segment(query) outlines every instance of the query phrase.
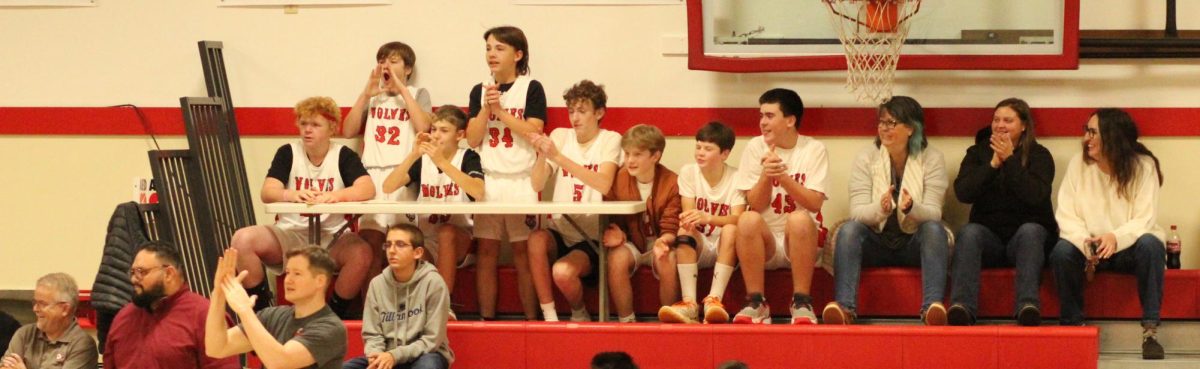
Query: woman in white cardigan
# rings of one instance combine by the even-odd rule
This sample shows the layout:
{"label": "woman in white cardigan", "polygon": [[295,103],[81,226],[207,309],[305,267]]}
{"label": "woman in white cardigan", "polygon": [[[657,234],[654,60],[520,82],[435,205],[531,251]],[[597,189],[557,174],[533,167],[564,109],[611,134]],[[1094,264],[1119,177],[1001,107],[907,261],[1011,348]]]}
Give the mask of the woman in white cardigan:
{"label": "woman in white cardigan", "polygon": [[849,182],[850,220],[837,230],[834,255],[835,277],[835,301],[828,304],[822,313],[825,324],[848,324],[854,321],[861,267],[902,266],[918,266],[922,267],[923,299],[920,315],[927,325],[945,325],[947,312],[942,304],[946,286],[949,250],[949,235],[941,221],[944,196],[948,181],[942,153],[928,146],[925,138],[923,110],[918,102],[907,96],[895,96],[878,107],[878,135],[873,145],[864,149],[856,157]]}
{"label": "woman in white cardigan", "polygon": [[1055,216],[1060,228],[1060,239],[1051,253],[1049,260],[1054,272],[1061,303],[1060,324],[1065,325],[1083,325],[1084,275],[1096,270],[1113,270],[1136,275],[1140,302],[1143,309],[1142,325],[1144,329],[1143,356],[1147,359],[1161,359],[1164,352],[1155,335],[1160,319],[1165,258],[1164,234],[1156,219],[1159,191],[1163,179],[1158,160],[1138,139],[1137,125],[1125,111],[1112,108],[1096,110],[1084,127],[1083,153],[1075,155],[1070,162],[1058,193],[1058,206]]}

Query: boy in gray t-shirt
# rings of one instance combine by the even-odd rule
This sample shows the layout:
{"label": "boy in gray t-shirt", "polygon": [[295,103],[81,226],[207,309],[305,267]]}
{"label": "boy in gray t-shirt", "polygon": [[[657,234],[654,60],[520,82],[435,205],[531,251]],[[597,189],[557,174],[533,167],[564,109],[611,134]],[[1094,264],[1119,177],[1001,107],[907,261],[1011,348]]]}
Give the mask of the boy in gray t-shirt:
{"label": "boy in gray t-shirt", "polygon": [[[234,276],[238,250],[230,248],[220,260],[214,278],[215,287],[212,296],[205,334],[206,355],[220,359],[254,350],[266,368],[340,369],[346,352],[347,338],[345,326],[326,304],[325,297],[335,266],[327,251],[319,247],[312,246],[290,251],[286,257],[285,297],[295,305],[264,309],[256,314],[253,309],[255,297],[248,296],[240,282],[246,271]],[[239,326],[228,328],[224,318],[225,304],[236,313],[242,322]]]}

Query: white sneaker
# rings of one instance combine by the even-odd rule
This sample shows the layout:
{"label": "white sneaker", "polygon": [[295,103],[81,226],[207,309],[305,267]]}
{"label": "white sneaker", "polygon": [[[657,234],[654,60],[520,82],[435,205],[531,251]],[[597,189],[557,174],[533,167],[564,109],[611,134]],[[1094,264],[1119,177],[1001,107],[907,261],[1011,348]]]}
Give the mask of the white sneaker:
{"label": "white sneaker", "polygon": [[792,316],[791,323],[798,325],[817,324],[817,319],[810,303],[794,303],[790,306],[791,318]]}
{"label": "white sneaker", "polygon": [[732,323],[737,324],[771,324],[770,308],[762,295],[756,295],[751,297],[746,306],[734,316]]}
{"label": "white sneaker", "polygon": [[586,308],[579,310],[572,310],[570,321],[573,322],[591,322],[591,317]]}

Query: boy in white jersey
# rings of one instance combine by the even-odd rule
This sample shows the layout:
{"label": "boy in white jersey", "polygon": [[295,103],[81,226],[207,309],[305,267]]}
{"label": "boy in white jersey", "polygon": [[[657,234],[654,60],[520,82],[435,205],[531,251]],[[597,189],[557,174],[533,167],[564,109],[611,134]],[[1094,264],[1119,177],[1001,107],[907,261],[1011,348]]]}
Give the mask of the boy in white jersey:
{"label": "boy in white jersey", "polygon": [[[542,85],[528,76],[529,68],[528,42],[523,32],[516,27],[503,26],[490,29],[483,34],[487,51],[485,56],[493,78],[475,85],[470,94],[470,119],[466,134],[469,146],[479,151],[485,176],[485,193],[497,195],[482,200],[518,203],[532,203],[538,201],[538,195],[533,189],[530,178],[536,155],[527,138],[530,133],[541,133],[546,119],[546,99]],[[501,238],[507,235],[518,277],[518,288],[526,319],[536,319],[535,297],[531,280],[526,247],[529,233],[538,226],[538,217],[533,215],[496,215],[480,214],[475,216],[475,236],[478,240],[477,263],[477,286],[481,316],[485,319],[494,319],[497,289],[497,265]]]}
{"label": "boy in white jersey", "polygon": [[[415,75],[415,53],[409,45],[401,42],[390,42],[381,46],[376,53],[376,66],[371,72],[366,85],[348,114],[344,123],[342,137],[357,138],[361,127],[363,138],[362,161],[375,186],[375,200],[407,200],[413,197],[403,188],[393,192],[382,191],[381,186],[385,179],[412,149],[415,133],[429,131],[432,118],[430,96],[428,90],[411,84]],[[376,250],[380,250],[387,227],[405,220],[395,214],[368,214],[361,217],[359,235]],[[385,264],[382,251],[377,251],[376,261],[372,266],[370,275],[378,274]]]}
{"label": "boy in white jersey", "polygon": [[696,281],[699,268],[714,267],[713,282],[709,294],[703,300],[703,322],[708,323],[726,323],[729,317],[721,302],[726,287],[733,272],[736,261],[735,244],[737,234],[736,223],[746,206],[744,194],[735,187],[737,168],[725,164],[736,140],[733,130],[719,122],[711,122],[701,128],[696,134],[695,163],[685,165],[679,172],[679,191],[681,199],[680,231],[674,251],[682,294],[682,300],[670,306],[663,306],[659,311],[659,320],[666,323],[697,323],[699,307],[696,300]]}
{"label": "boy in white jersey", "polygon": [[[621,135],[598,127],[605,114],[607,98],[602,86],[584,79],[564,93],[572,128],[556,128],[549,137],[536,133],[531,135],[529,140],[539,152],[532,174],[534,189],[540,192],[550,176],[556,178],[553,190],[553,202],[600,202],[608,191],[618,167]],[[587,321],[591,319],[583,303],[583,283],[594,286],[598,279],[599,214],[584,215],[555,215],[548,228],[536,230],[529,237],[529,261],[534,285],[545,321],[558,321],[551,286],[550,252],[554,246],[558,257],[553,266],[553,281],[566,298],[572,310],[571,321]]]}
{"label": "boy in white jersey", "polygon": [[[331,138],[337,131],[340,111],[334,101],[327,97],[312,97],[299,102],[294,109],[301,138],[299,142],[283,145],[277,150],[260,193],[264,203],[283,202],[301,202],[312,204],[351,201],[363,201],[373,198],[375,187],[357,155],[347,147],[331,142]],[[347,223],[346,216],[339,214],[280,214],[275,225],[256,225],[240,229],[232,236],[231,247],[238,250],[238,269],[248,272],[242,284],[251,295],[258,295],[256,311],[271,305],[273,300],[263,270],[264,264],[278,272],[288,252],[311,244],[307,237],[308,217],[320,216],[321,240],[315,240],[320,246],[329,245],[329,253],[337,262],[339,274],[329,305],[341,318],[356,318],[362,311],[350,311],[349,304],[362,291],[374,253],[366,242],[353,233],[345,233],[330,245],[333,235]]]}
{"label": "boy in white jersey", "polygon": [[733,319],[734,323],[771,323],[770,311],[763,296],[764,270],[791,267],[794,298],[790,304],[791,324],[817,324],[811,305],[810,289],[819,236],[823,232],[821,207],[826,198],[828,158],[824,145],[815,139],[798,134],[804,107],[797,93],[787,89],[771,89],[760,97],[760,127],[762,135],[751,140],[742,154],[737,188],[746,192],[748,208],[738,219],[736,249],[747,291],[747,305]]}
{"label": "boy in white jersey", "polygon": [[[383,182],[382,189],[389,193],[410,185],[416,188],[417,201],[434,202],[467,202],[484,197],[484,175],[481,168],[479,155],[473,150],[459,147],[459,141],[463,138],[467,117],[458,106],[445,105],[438,108],[435,114],[432,132],[418,134],[412,151]],[[453,289],[457,268],[471,264],[469,256],[472,237],[471,233],[472,221],[466,214],[418,214],[415,218],[417,225],[425,236],[425,259],[433,263],[449,289]]]}

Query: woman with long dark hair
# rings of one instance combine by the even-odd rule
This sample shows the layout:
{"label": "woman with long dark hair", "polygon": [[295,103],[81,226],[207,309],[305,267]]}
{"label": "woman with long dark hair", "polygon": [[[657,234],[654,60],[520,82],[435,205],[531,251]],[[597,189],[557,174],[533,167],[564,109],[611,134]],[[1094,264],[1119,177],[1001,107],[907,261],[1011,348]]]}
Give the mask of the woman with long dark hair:
{"label": "woman with long dark hair", "polygon": [[1163,177],[1158,160],[1138,139],[1137,125],[1127,113],[1117,108],[1098,109],[1086,123],[1082,151],[1071,160],[1059,191],[1056,218],[1060,228],[1060,239],[1050,255],[1061,303],[1060,324],[1065,325],[1081,325],[1083,320],[1084,286],[1085,275],[1097,270],[1112,270],[1136,275],[1140,302],[1143,310],[1143,358],[1148,359],[1163,359],[1163,348],[1156,340],[1156,331],[1159,324],[1165,259],[1164,232],[1157,224],[1156,214]]}
{"label": "woman with long dark hair", "polygon": [[958,233],[951,271],[952,292],[948,318],[949,325],[973,325],[978,307],[980,268],[1016,267],[1014,315],[1022,326],[1040,325],[1039,283],[1045,255],[1053,246],[1058,231],[1051,200],[1052,185],[1055,169],[1053,158],[1048,150],[1036,142],[1035,123],[1028,104],[1019,98],[1008,98],[996,105],[991,124],[977,135],[976,144],[968,149],[954,184],[957,198],[963,203],[972,205],[969,221]]}

